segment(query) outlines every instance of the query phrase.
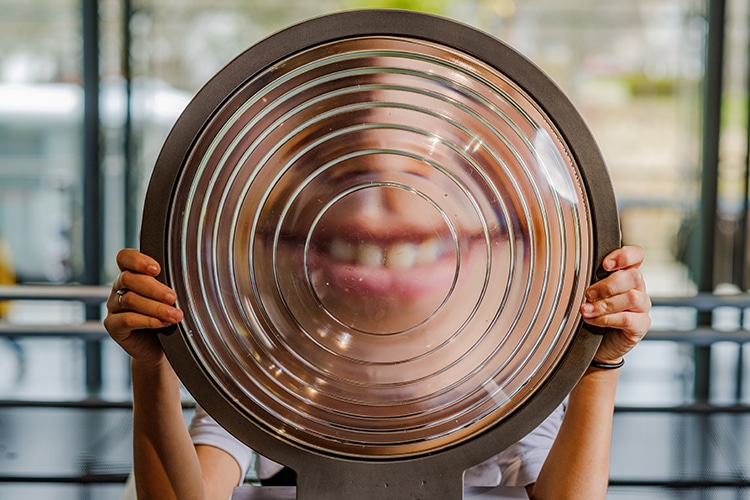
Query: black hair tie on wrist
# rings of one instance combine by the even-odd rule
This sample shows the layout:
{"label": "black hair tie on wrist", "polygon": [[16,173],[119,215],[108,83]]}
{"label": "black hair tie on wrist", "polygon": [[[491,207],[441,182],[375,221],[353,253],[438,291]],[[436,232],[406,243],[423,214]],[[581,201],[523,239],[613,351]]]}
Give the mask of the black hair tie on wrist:
{"label": "black hair tie on wrist", "polygon": [[625,361],[624,358],[620,361],[621,362],[609,364],[611,363],[603,363],[595,361],[592,361],[590,364],[591,367],[593,367],[601,369],[617,369],[621,368],[624,364]]}

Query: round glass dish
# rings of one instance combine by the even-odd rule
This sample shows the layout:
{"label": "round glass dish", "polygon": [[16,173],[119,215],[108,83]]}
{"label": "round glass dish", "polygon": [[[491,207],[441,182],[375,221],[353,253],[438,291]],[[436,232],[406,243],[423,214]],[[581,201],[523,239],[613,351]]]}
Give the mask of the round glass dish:
{"label": "round glass dish", "polygon": [[[327,16],[279,32],[230,63],[196,96],[168,139],[153,174],[144,215],[143,249],[163,262],[163,280],[174,288],[186,317],[176,330],[161,337],[168,355],[185,385],[217,420],[253,448],[270,457],[283,460],[286,447],[325,456],[362,461],[426,457],[458,447],[506,427],[502,439],[493,441],[496,453],[539,423],[566,395],[593,355],[598,339],[583,328],[578,308],[604,254],[620,243],[611,185],[596,145],[573,107],[541,71],[496,39],[457,23],[416,13],[367,10]],[[469,453],[468,463],[491,452]]]}

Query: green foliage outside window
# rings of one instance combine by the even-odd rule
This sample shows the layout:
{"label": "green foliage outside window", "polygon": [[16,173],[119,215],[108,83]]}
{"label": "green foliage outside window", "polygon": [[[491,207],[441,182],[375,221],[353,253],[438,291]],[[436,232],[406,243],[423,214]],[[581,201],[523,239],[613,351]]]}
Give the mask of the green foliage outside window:
{"label": "green foliage outside window", "polygon": [[398,9],[418,11],[436,14],[444,14],[446,6],[448,2],[447,0],[342,0],[342,7],[349,9],[364,9],[381,8]]}

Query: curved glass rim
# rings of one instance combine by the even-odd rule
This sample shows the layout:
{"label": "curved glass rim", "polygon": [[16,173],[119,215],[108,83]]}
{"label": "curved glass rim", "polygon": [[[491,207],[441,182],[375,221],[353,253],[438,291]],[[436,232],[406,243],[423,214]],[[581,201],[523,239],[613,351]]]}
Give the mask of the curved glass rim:
{"label": "curved glass rim", "polygon": [[[593,139],[572,105],[541,71],[500,41],[466,26],[441,18],[414,13],[386,11],[353,11],[311,20],[273,35],[236,59],[223,70],[199,93],[175,126],[155,167],[144,213],[142,249],[164,264],[168,259],[165,237],[169,207],[175,201],[170,198],[182,169],[182,163],[209,117],[240,85],[277,61],[275,54],[263,51],[270,46],[289,50],[290,54],[336,40],[366,36],[398,36],[425,40],[469,53],[497,69],[521,87],[555,123],[580,169],[581,180],[589,197],[594,245],[591,276],[597,275],[599,263],[605,254],[619,245],[619,231],[613,195],[604,163]],[[196,354],[181,335],[166,330],[161,338],[168,356],[181,378],[198,400],[220,423],[260,453],[286,463],[295,462],[303,466],[305,461],[298,458],[300,453],[326,456],[326,450],[308,448],[256,422],[249,422],[236,414],[236,404],[215,381],[196,358]],[[468,456],[467,467],[499,451],[519,438],[540,422],[565,396],[592,358],[599,337],[583,327],[548,381],[508,419],[455,446],[447,446],[432,456],[452,455]],[[382,461],[382,457],[358,457],[358,459]],[[464,450],[461,454],[454,455],[451,451],[457,448]],[[161,279],[169,283],[170,277],[162,274]],[[152,217],[153,213],[166,214],[161,217]]]}

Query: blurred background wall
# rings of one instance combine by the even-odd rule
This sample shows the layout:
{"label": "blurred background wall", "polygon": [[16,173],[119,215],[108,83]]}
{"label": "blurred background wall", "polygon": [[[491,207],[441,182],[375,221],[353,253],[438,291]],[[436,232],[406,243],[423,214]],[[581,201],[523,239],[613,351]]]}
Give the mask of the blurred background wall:
{"label": "blurred background wall", "polygon": [[[750,399],[746,378],[748,259],[748,111],[750,16],[743,0],[338,0],[0,0],[0,284],[106,287],[116,273],[115,252],[125,246],[137,246],[142,203],[151,169],[170,127],[200,87],[230,60],[268,34],[299,21],[341,9],[387,7],[420,10],[453,18],[484,30],[507,42],[546,71],[578,107],[597,139],[608,163],[617,195],[625,243],[641,245],[648,255],[643,271],[655,302],[653,337],[629,357],[617,401],[622,415],[653,409],[675,412],[698,407],[720,413],[743,412]],[[97,299],[40,298],[6,290],[8,301],[0,304],[0,407],[10,410],[43,406],[127,406],[129,399],[127,359],[95,325],[102,315]],[[18,486],[20,445],[3,444],[4,421],[0,415],[0,480],[0,497]],[[743,471],[733,471],[736,482],[713,485],[740,499],[749,483]],[[663,490],[686,492],[686,486]]]}

